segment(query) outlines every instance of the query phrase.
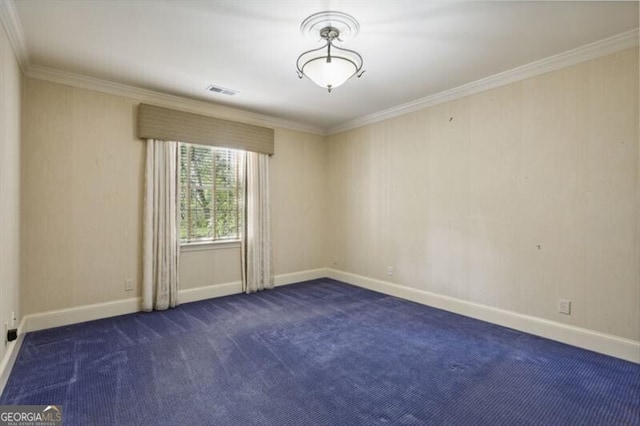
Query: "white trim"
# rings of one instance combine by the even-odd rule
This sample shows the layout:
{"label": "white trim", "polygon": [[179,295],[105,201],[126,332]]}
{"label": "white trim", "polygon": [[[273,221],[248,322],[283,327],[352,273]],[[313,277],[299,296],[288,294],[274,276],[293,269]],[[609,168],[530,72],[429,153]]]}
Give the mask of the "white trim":
{"label": "white trim", "polygon": [[141,298],[138,297],[102,303],[91,304],[27,315],[23,318],[26,324],[25,332],[30,332],[73,324],[127,314],[140,311],[141,302]]}
{"label": "white trim", "polygon": [[185,243],[180,243],[180,252],[182,253],[196,251],[216,250],[221,249],[236,249],[241,247],[241,240],[220,240],[216,241],[197,242]]}
{"label": "white trim", "polygon": [[[275,285],[280,286],[327,277],[375,291],[511,328],[637,363],[640,363],[640,342],[590,330],[450,297],[328,268],[317,269],[279,275],[275,276]],[[0,394],[7,381],[25,334],[34,331],[136,312],[140,311],[140,298],[131,298],[116,301],[80,306],[24,316],[18,329],[18,340],[9,344],[4,357],[0,363]],[[179,290],[180,303],[185,303],[242,293],[241,281],[233,282],[190,289]]]}
{"label": "white trim", "polygon": [[631,47],[638,46],[640,33],[638,28],[500,73],[425,97],[400,105],[354,119],[336,126],[325,128],[255,113],[219,104],[181,97],[50,68],[29,64],[27,44],[21,24],[12,0],[1,0],[0,5],[0,19],[6,30],[15,54],[25,75],[29,77],[96,91],[132,98],[161,106],[179,108],[189,112],[211,114],[221,118],[274,128],[280,128],[328,136],[416,111],[519,81],[620,51]]}
{"label": "white trim", "polygon": [[18,338],[14,341],[7,344],[7,349],[3,358],[0,362],[0,395],[2,394],[10,375],[24,338],[25,322],[24,316],[18,328]]}
{"label": "white trim", "polygon": [[[179,291],[179,299],[180,303],[187,303],[196,301],[242,293],[242,285],[241,281],[228,282],[230,283],[212,285],[190,289],[184,289]],[[274,278],[274,283],[276,287],[317,279],[323,278],[327,276],[327,270],[324,268],[277,275]]]}
{"label": "white trim", "polygon": [[327,129],[325,134],[332,135],[416,111],[495,88],[560,69],[633,47],[639,45],[639,28],[623,33],[518,67],[472,82],[400,105],[364,116]]}
{"label": "white trim", "polygon": [[275,277],[275,287],[286,285],[323,278],[327,277],[327,268],[319,268],[317,269],[309,270],[277,275]]}
{"label": "white trim", "polygon": [[0,21],[5,29],[8,38],[20,66],[23,72],[29,68],[28,51],[22,25],[18,16],[13,0],[4,0],[0,2]]}
{"label": "white trim", "polygon": [[[27,315],[23,317],[21,326],[24,333],[89,321],[138,312],[141,310],[141,299],[138,297],[107,302],[73,307]],[[231,282],[189,289],[179,289],[179,303],[185,303],[242,293],[242,285],[240,281]],[[326,277],[326,268],[317,269],[284,274],[275,276],[275,285],[280,286],[305,281]]]}
{"label": "white trim", "polygon": [[238,294],[242,292],[242,285],[241,281],[236,281],[234,282],[224,283],[189,289],[185,289],[179,290],[179,295],[178,299],[181,304],[214,298]]}
{"label": "white trim", "polygon": [[330,278],[368,289],[481,320],[500,325],[550,339],[640,364],[640,342],[544,319],[484,305],[409,287],[362,276],[333,269],[328,269],[327,274]]}
{"label": "white trim", "polygon": [[159,106],[179,109],[188,112],[211,115],[219,118],[272,128],[280,128],[309,133],[324,135],[324,128],[300,123],[293,121],[250,112],[237,108],[214,103],[159,92],[64,71],[42,66],[29,65],[25,72],[28,77],[57,83],[88,90],[92,90],[123,97],[132,98],[140,102],[150,103]]}
{"label": "white trim", "polygon": [[30,64],[28,56],[28,48],[25,35],[13,0],[0,0],[0,21],[4,27],[15,55],[24,74],[29,77],[89,90],[93,90],[114,95],[126,97],[162,106],[182,109],[188,112],[210,114],[220,118],[272,128],[281,128],[315,134],[324,135],[325,129],[312,125],[299,123],[294,121],[246,111],[242,109],[206,101],[172,95],[128,85],[37,65]]}

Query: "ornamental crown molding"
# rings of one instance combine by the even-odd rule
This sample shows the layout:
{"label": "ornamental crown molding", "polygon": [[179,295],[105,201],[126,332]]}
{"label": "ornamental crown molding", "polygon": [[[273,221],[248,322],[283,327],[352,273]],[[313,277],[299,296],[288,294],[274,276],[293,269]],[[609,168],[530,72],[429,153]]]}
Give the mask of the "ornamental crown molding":
{"label": "ornamental crown molding", "polygon": [[21,23],[17,14],[13,0],[4,0],[0,2],[0,21],[4,28],[15,55],[24,74],[29,67],[28,52],[26,41]]}
{"label": "ornamental crown molding", "polygon": [[574,65],[624,50],[639,45],[640,32],[638,28],[515,68],[472,82],[345,122],[336,126],[325,128],[247,111],[218,104],[163,93],[50,68],[30,64],[25,36],[13,0],[0,0],[0,21],[4,27],[16,57],[24,74],[29,77],[141,100],[163,106],[178,108],[191,112],[210,113],[220,118],[234,120],[269,127],[286,129],[327,136],[333,135],[447,102]]}
{"label": "ornamental crown molding", "polygon": [[416,111],[495,88],[557,70],[620,51],[639,45],[639,28],[626,32],[524,65],[472,82],[412,101],[355,119],[327,129],[325,134],[332,135]]}

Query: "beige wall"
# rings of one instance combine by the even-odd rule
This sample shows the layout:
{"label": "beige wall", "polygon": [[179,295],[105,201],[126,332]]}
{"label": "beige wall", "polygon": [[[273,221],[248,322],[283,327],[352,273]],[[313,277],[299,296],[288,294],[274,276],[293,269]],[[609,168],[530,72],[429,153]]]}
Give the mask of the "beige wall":
{"label": "beige wall", "polygon": [[[6,340],[5,323],[10,327],[19,325],[21,314],[19,310],[19,262],[20,198],[20,121],[21,99],[21,72],[4,29],[0,24],[0,329],[2,333],[0,340],[0,361],[5,354]],[[17,321],[12,325],[11,316],[12,311],[16,313]]]}
{"label": "beige wall", "polygon": [[[26,314],[140,296],[141,266],[141,234],[144,143],[136,138],[134,133],[136,99],[117,96],[26,78],[24,94],[22,181],[23,222],[22,249],[22,307]],[[324,158],[326,147],[322,137],[293,132],[276,130],[276,154],[272,159],[272,191],[274,215],[287,220],[274,220],[275,274],[282,274],[323,266],[322,196],[315,197],[324,187]],[[181,257],[181,288],[191,288],[239,280],[239,253],[237,248],[183,253]],[[126,278],[134,278],[135,290],[129,293],[123,289]],[[306,217],[297,217],[302,208]]]}
{"label": "beige wall", "polygon": [[[638,52],[635,48],[565,69],[329,137],[329,207],[330,223],[329,262],[337,269],[419,289],[640,341],[639,152],[638,117]],[[573,300],[572,316],[557,313],[558,298]],[[386,276],[387,265],[397,269],[392,277]]]}
{"label": "beige wall", "polygon": [[133,100],[26,78],[24,90],[22,157],[22,282],[21,303],[25,314],[126,298],[134,295],[124,291],[124,280],[129,277],[140,283],[141,232],[143,165],[143,143],[134,137],[134,120],[135,104]]}
{"label": "beige wall", "polygon": [[328,149],[324,137],[277,129],[276,134],[276,154],[273,158],[270,188],[272,196],[271,207],[274,247],[274,266],[277,274],[288,273],[325,267],[326,212],[325,207],[326,193],[327,157]]}

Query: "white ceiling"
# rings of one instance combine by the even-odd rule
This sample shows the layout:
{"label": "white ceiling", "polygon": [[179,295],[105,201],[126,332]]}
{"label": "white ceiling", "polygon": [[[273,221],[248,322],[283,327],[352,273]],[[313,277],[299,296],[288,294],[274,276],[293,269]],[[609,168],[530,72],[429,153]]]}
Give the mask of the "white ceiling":
{"label": "white ceiling", "polygon": [[[179,96],[218,103],[325,129],[383,110],[434,94],[584,45],[638,28],[638,2],[524,2],[394,1],[285,1],[281,0],[209,1],[100,1],[23,0],[13,2],[24,33],[28,65],[45,67]],[[330,93],[307,80],[299,80],[295,72],[295,60],[302,51],[318,46],[299,32],[300,22],[310,14],[325,10],[335,10],[352,14],[360,23],[360,35],[343,45],[362,53],[367,71],[361,79],[354,79]],[[238,94],[232,97],[205,92],[210,83],[237,90]]]}

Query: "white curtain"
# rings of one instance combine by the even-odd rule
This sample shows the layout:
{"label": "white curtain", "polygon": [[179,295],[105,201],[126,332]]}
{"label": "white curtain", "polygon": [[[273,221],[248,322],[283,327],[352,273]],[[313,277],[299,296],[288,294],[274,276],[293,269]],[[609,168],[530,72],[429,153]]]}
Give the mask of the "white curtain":
{"label": "white curtain", "polygon": [[162,310],[177,306],[179,241],[178,232],[178,180],[177,176],[178,152],[178,143],[149,139],[147,143],[146,154],[144,211],[143,236],[143,280],[142,303],[143,311]]}
{"label": "white curtain", "polygon": [[270,231],[269,184],[269,155],[252,152],[246,152],[243,168],[244,172],[245,196],[245,213],[242,240],[242,275],[243,291],[248,294],[268,288],[273,288],[274,284],[272,265]]}

